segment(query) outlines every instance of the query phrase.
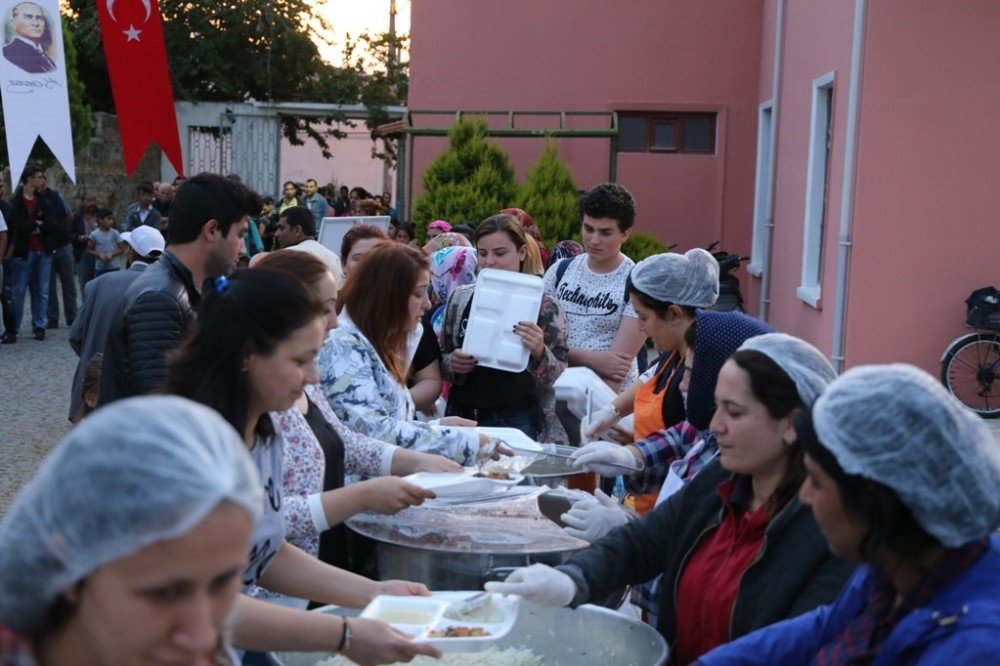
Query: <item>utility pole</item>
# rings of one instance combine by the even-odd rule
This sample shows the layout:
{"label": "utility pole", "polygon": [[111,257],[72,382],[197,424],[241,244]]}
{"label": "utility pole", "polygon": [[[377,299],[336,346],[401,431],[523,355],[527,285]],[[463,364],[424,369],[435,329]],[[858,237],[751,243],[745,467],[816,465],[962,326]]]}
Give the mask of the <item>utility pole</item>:
{"label": "utility pole", "polygon": [[395,64],[398,60],[398,55],[395,43],[396,32],[395,28],[396,6],[396,0],[390,0],[389,11],[389,34],[393,41],[389,51],[389,58],[390,64]]}

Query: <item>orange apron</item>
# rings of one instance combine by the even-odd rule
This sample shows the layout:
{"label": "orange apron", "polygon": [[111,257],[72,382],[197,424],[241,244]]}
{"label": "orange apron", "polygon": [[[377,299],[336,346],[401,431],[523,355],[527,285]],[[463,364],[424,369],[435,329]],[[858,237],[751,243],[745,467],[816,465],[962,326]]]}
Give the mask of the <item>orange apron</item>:
{"label": "orange apron", "polygon": [[[652,433],[665,429],[666,425],[663,418],[663,401],[667,395],[668,389],[680,365],[679,363],[675,364],[667,381],[664,390],[657,394],[655,388],[664,373],[679,352],[674,351],[666,360],[659,371],[649,380],[637,388],[634,400],[633,420],[634,424],[633,433],[635,442],[640,441]],[[654,507],[659,491],[640,495],[631,495],[626,499],[626,504],[631,504],[636,512],[644,516]]]}

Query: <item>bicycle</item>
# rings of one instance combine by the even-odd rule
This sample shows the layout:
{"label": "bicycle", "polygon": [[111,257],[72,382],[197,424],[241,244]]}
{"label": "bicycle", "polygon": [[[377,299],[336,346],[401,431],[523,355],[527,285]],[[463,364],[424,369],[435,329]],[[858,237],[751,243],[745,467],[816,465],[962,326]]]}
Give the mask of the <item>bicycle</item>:
{"label": "bicycle", "polygon": [[958,400],[984,418],[1000,418],[1000,292],[990,286],[976,291],[965,301],[969,307],[965,325],[976,330],[958,337],[951,341],[941,358],[941,381]]}

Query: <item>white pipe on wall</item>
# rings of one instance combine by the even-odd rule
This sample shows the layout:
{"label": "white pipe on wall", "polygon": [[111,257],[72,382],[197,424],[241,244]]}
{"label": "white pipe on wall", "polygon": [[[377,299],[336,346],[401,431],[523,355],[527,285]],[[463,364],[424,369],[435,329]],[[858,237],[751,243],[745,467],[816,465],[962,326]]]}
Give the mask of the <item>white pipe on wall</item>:
{"label": "white pipe on wall", "polygon": [[772,81],[771,132],[769,140],[768,171],[770,177],[768,201],[765,214],[765,240],[763,247],[760,300],[758,312],[761,320],[767,321],[769,313],[771,273],[771,259],[773,238],[776,185],[777,140],[780,116],[779,116],[783,46],[784,19],[786,9],[784,0],[779,0],[777,10]]}
{"label": "white pipe on wall", "polygon": [[847,297],[852,239],[851,235],[852,229],[856,173],[858,130],[865,28],[866,0],[856,0],[854,21],[847,117],[846,137],[838,244],[837,283],[834,316],[833,341],[831,357],[834,367],[838,373],[842,371],[845,363],[844,349],[845,345]]}

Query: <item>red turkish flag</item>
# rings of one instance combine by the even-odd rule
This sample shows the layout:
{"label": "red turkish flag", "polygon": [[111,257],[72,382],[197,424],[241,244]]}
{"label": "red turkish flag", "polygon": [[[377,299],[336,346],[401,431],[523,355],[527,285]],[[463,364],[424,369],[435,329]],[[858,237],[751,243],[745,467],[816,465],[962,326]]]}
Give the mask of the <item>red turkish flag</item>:
{"label": "red turkish flag", "polygon": [[158,144],[179,174],[183,174],[182,156],[171,84],[162,29],[162,22],[157,0],[96,0],[109,76],[120,128],[127,177],[131,176],[148,147],[153,142]]}

